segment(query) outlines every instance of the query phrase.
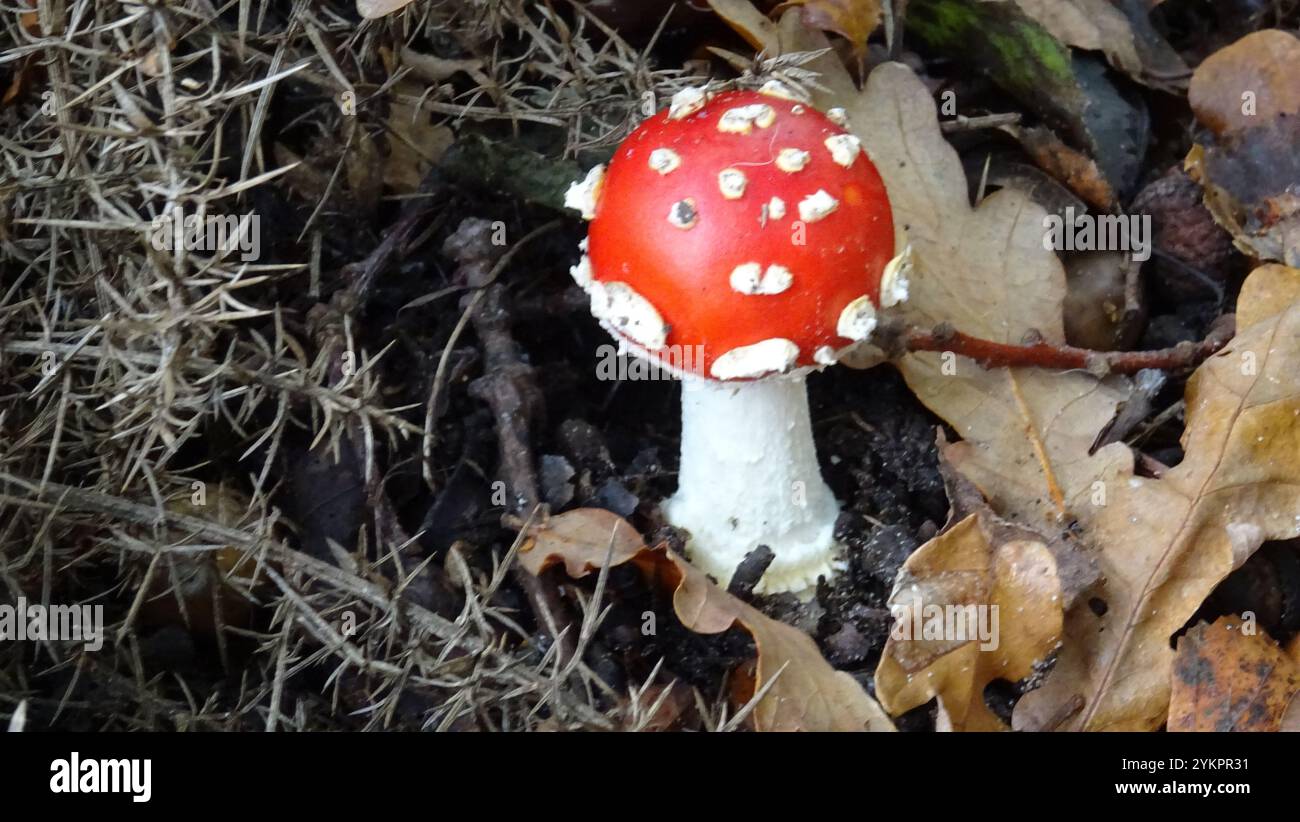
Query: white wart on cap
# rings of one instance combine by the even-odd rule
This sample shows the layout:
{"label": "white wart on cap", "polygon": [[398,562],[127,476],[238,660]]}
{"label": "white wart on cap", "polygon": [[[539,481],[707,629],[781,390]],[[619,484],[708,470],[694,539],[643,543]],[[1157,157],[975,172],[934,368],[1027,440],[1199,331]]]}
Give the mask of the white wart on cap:
{"label": "white wart on cap", "polygon": [[621,334],[647,349],[653,351],[663,348],[666,342],[668,328],[659,313],[649,301],[624,282],[592,282],[588,288],[593,316]]}
{"label": "white wart on cap", "polygon": [[564,199],[565,206],[579,211],[584,219],[589,220],[594,219],[596,206],[604,179],[605,165],[596,165],[590,169],[583,180],[572,183],[566,191]]}
{"label": "white wart on cap", "polygon": [[799,350],[797,345],[790,340],[782,338],[770,338],[756,343],[731,349],[715,359],[710,370],[713,377],[720,380],[754,378],[760,377],[768,374],[788,371],[798,359]]}
{"label": "white wart on cap", "polygon": [[837,333],[842,337],[856,341],[862,341],[868,339],[875,328],[877,321],[875,308],[869,296],[863,295],[850,302],[842,311],[837,324]]}
{"label": "white wart on cap", "polygon": [[880,288],[882,306],[891,307],[907,300],[909,296],[910,283],[909,278],[913,268],[913,259],[912,248],[909,244],[903,252],[889,261],[882,275]]}
{"label": "white wart on cap", "polygon": [[749,295],[773,295],[782,293],[789,289],[793,282],[793,276],[790,270],[778,264],[770,264],[764,269],[758,262],[748,262],[735,267],[731,273],[729,280],[732,289],[739,293]]}

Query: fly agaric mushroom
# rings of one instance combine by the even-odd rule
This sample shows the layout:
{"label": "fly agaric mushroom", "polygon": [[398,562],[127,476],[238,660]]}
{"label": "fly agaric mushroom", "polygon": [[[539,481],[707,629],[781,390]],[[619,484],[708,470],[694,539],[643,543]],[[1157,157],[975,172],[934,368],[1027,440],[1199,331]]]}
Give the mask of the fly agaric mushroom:
{"label": "fly agaric mushroom", "polygon": [[854,136],[842,128],[843,118],[824,116],[775,81],[760,90],[711,94],[692,88],[675,95],[670,108],[648,119],[619,146],[607,169],[598,166],[567,192],[566,203],[592,222],[582,258],[571,272],[590,297],[593,316],[637,355],[655,360],[682,379],[682,433],[678,492],[663,504],[667,520],[688,532],[690,559],[725,585],[742,559],[758,545],[767,545],[776,556],[755,590],[808,592],[820,576],[835,572],[838,548],[833,535],[839,505],[819,473],[804,382],[807,372],[835,363],[841,354],[868,339],[876,324],[876,307],[907,299],[904,257],[894,258],[894,227],[884,183]]}

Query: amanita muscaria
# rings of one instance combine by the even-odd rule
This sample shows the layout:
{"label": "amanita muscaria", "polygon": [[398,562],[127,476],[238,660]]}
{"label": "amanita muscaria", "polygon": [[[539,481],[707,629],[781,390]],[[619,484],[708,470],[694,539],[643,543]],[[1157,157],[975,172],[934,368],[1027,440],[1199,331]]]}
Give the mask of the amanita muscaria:
{"label": "amanita muscaria", "polygon": [[839,506],[820,474],[813,442],[805,384],[807,372],[835,363],[844,352],[870,339],[878,306],[890,306],[908,296],[903,258],[894,256],[894,228],[884,183],[855,136],[844,129],[842,112],[819,113],[777,80],[756,91],[707,92],[690,88],[674,96],[671,107],[648,119],[620,145],[607,169],[599,165],[570,189],[565,202],[591,221],[582,259],[571,271],[590,296],[593,315],[636,354],[661,362],[682,377],[682,434],[678,490],[662,507],[669,522],[688,531],[690,560],[726,584],[744,556],[761,544],[776,555],[757,588],[758,592],[805,591],[836,569],[838,548],[833,534]]}

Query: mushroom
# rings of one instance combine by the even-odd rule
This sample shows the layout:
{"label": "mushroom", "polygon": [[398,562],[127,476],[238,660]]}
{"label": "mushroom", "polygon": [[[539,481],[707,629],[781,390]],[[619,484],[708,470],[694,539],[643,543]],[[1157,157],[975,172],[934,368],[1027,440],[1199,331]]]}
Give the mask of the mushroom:
{"label": "mushroom", "polygon": [[617,150],[607,169],[598,167],[571,188],[565,201],[591,221],[584,254],[572,273],[588,293],[595,318],[638,355],[658,362],[682,380],[681,458],[677,492],[662,505],[668,522],[687,531],[689,559],[725,585],[744,556],[762,544],[776,554],[756,591],[809,593],[819,578],[836,572],[840,547],[833,536],[839,505],[821,476],[812,435],[804,378],[870,338],[882,297],[888,305],[907,295],[905,257],[894,258],[894,227],[884,182],[854,136],[810,106],[776,93],[741,91],[709,94],[691,88],[633,132]]}

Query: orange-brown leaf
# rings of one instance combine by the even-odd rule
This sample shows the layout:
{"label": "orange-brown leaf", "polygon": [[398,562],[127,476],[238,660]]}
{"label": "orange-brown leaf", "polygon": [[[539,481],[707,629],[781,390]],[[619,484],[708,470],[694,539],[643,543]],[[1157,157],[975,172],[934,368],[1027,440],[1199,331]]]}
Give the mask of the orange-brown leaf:
{"label": "orange-brown leaf", "polygon": [[751,46],[760,51],[768,50],[770,44],[775,41],[777,26],[747,0],[708,0],[710,7],[730,26],[746,40]]}
{"label": "orange-brown leaf", "polygon": [[1189,102],[1197,118],[1218,135],[1238,132],[1270,121],[1280,115],[1300,114],[1300,40],[1288,33],[1277,30],[1265,30],[1250,34],[1205,59],[1194,72],[1188,91]]}
{"label": "orange-brown leaf", "polygon": [[1037,166],[1064,184],[1087,203],[1103,211],[1109,211],[1115,204],[1115,192],[1093,159],[1066,144],[1049,129],[1044,127],[1031,127],[1007,126],[1002,129],[1015,137],[1027,151]]}
{"label": "orange-brown leaf", "polygon": [[882,12],[879,0],[790,0],[777,7],[776,12],[782,12],[789,8],[796,7],[800,9],[803,23],[808,27],[838,34],[846,39],[859,54],[865,51],[868,38],[880,24]]}
{"label": "orange-brown leaf", "polygon": [[1174,665],[1168,723],[1168,731],[1277,731],[1300,686],[1300,666],[1270,638],[1236,616],[1224,616],[1212,624],[1198,624],[1179,640]]}
{"label": "orange-brown leaf", "polygon": [[973,623],[954,624],[963,636],[931,639],[904,634],[895,628],[886,646],[876,673],[876,691],[883,706],[895,716],[937,697],[949,729],[977,731],[1005,730],[1007,725],[987,708],[983,692],[994,679],[1014,681],[1027,677],[1055,649],[1062,632],[1064,599],[1055,559],[1044,543],[1020,538],[999,542],[981,527],[981,514],[971,514],[941,535],[926,543],[909,557],[897,581],[889,606],[905,619],[915,611],[922,620],[932,607],[962,616],[968,608],[983,609],[984,625],[995,629],[986,636],[979,636]]}

